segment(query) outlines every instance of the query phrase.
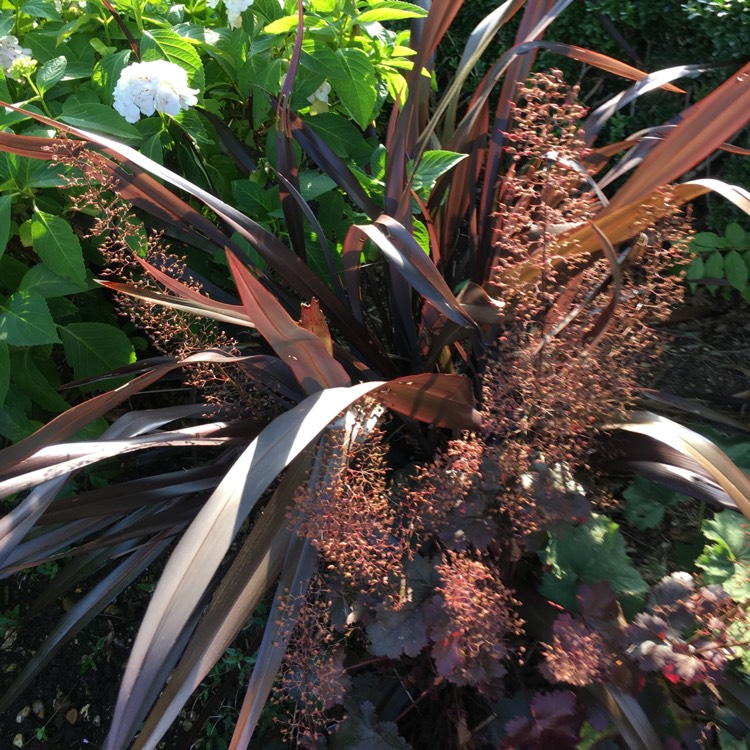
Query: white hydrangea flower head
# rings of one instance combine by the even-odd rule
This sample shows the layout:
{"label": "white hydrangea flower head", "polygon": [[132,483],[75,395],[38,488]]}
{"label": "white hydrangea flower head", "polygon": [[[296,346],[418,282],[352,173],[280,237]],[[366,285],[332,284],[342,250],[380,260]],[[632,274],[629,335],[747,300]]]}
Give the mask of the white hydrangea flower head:
{"label": "white hydrangea flower head", "polygon": [[159,111],[173,116],[197,103],[198,89],[189,89],[187,72],[177,64],[168,61],[159,60],[131,64],[122,71],[114,92],[114,108],[130,123],[138,122],[141,115],[150,116]]}
{"label": "white hydrangea flower head", "polygon": [[[223,0],[224,7],[225,6],[230,27],[234,29],[240,27],[242,22],[241,14],[253,4],[254,0]],[[217,7],[219,0],[206,0],[207,6],[214,9]]]}
{"label": "white hydrangea flower head", "polygon": [[307,99],[311,103],[310,110],[310,114],[314,115],[326,112],[329,110],[329,96],[332,89],[331,85],[328,81],[324,81]]}
{"label": "white hydrangea flower head", "polygon": [[331,85],[328,81],[324,81],[313,94],[307,97],[307,99],[312,105],[317,101],[327,104],[329,103],[329,96],[332,89]]}
{"label": "white hydrangea flower head", "polygon": [[0,36],[0,66],[6,75],[10,75],[10,68],[16,60],[22,57],[31,55],[31,50],[27,48],[22,48],[19,43],[18,39],[12,35]]}

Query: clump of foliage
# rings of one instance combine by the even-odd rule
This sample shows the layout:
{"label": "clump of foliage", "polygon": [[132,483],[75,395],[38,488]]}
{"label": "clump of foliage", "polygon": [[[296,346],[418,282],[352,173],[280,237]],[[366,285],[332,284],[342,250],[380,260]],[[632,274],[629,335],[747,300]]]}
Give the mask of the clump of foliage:
{"label": "clump of foliage", "polygon": [[[594,730],[634,748],[653,748],[730,728],[713,717],[723,695],[738,713],[747,680],[738,625],[746,620],[735,568],[723,578],[716,568],[743,560],[741,531],[718,515],[706,535],[729,550],[727,560],[708,550],[698,562],[713,582],[678,573],[650,586],[635,566],[597,480],[603,468],[634,470],[750,518],[750,481],[713,443],[667,419],[634,411],[640,380],[650,373],[661,345],[652,325],[667,316],[682,287],[670,270],[694,236],[682,204],[713,189],[750,213],[747,191],[712,179],[674,183],[730,138],[749,118],[748,66],[654,135],[596,148],[595,136],[617,109],[660,85],[679,95],[666,74],[649,75],[589,49],[540,40],[545,28],[567,4],[508,0],[472,32],[453,82],[435,103],[430,90],[431,62],[461,3],[436,0],[426,14],[409,3],[299,3],[292,14],[269,0],[241,18],[228,3],[228,26],[212,37],[205,26],[150,30],[146,7],[134,2],[132,18],[109,12],[132,49],[185,66],[200,94],[196,46],[228,91],[213,104],[133,124],[158,129],[159,159],[141,141],[139,151],[71,123],[20,107],[11,110],[61,134],[0,133],[0,149],[19,159],[46,159],[68,183],[70,217],[83,217],[105,256],[102,285],[117,294],[119,308],[153,336],[163,355],[112,370],[130,381],[75,405],[31,435],[0,451],[0,491],[18,501],[0,523],[0,565],[4,575],[54,559],[71,558],[36,605],[35,611],[79,579],[99,576],[0,698],[7,708],[55,653],[175,541],[132,648],[104,748],[154,748],[275,583],[275,593],[230,747],[248,747],[270,697],[284,737],[302,747],[576,747]],[[533,57],[542,47],[637,81],[623,94],[589,115],[558,70],[532,74]],[[121,405],[179,368],[203,399],[124,413]],[[515,45],[495,62],[466,102],[461,86],[494,35],[525,4]],[[100,488],[93,485],[91,467],[144,450],[166,459]],[[81,427],[109,414],[108,427],[98,439],[70,441]],[[375,23],[416,18],[409,34],[390,36]],[[218,143],[246,176],[226,182]],[[382,132],[371,124],[389,96],[394,106]],[[380,61],[379,77],[358,76],[364,59]],[[323,105],[340,106],[341,120],[324,120]],[[488,100],[500,80],[503,87],[494,113]],[[140,46],[127,28],[129,20],[143,33]]]}
{"label": "clump of foliage", "polygon": [[[712,293],[717,293],[719,285],[726,283],[739,292],[745,301],[750,301],[750,291],[748,287],[748,275],[750,271],[750,245],[745,230],[735,222],[731,222],[726,227],[722,235],[711,232],[701,232],[696,234],[691,243],[690,248],[696,255],[686,269],[686,278],[695,284],[704,283]],[[726,294],[729,290],[723,290]]]}

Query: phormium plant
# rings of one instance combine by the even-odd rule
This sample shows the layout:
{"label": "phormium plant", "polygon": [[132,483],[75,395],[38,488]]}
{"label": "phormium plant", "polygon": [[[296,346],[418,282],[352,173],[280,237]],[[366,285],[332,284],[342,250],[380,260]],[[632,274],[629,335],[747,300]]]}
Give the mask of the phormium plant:
{"label": "phormium plant", "polygon": [[[675,122],[619,143],[596,148],[595,136],[609,116],[642,94],[695,70],[691,67],[649,75],[581,47],[540,41],[545,28],[569,3],[508,1],[491,13],[472,33],[452,84],[433,101],[429,83],[431,60],[461,3],[435,1],[426,16],[407,3],[369,2],[362,14],[401,10],[415,20],[403,58],[412,61],[378,146],[364,167],[329,143],[313,125],[320,114],[296,111],[297,79],[307,58],[362,59],[334,51],[321,2],[311,19],[299,1],[293,20],[274,21],[268,35],[296,30],[287,73],[274,99],[273,165],[288,245],[257,220],[140,151],[37,112],[31,115],[60,136],[0,132],[2,151],[54,163],[68,183],[72,216],[86,215],[108,261],[102,284],[119,295],[119,308],[152,334],[166,354],[113,370],[128,383],[79,403],[0,453],[0,489],[18,501],[0,522],[0,562],[4,575],[56,558],[71,558],[34,610],[113,561],[40,647],[0,700],[6,709],[56,652],[174,542],[131,651],[104,748],[154,748],[273,584],[276,592],[230,747],[247,747],[270,697],[287,717],[284,735],[303,747],[575,747],[615,737],[630,748],[678,747],[734,728],[716,707],[723,699],[741,719],[747,676],[742,660],[747,587],[739,586],[743,527],[718,521],[705,532],[718,546],[730,535],[731,575],[716,573],[722,557],[707,549],[698,563],[711,580],[676,573],[650,587],[632,561],[597,479],[604,468],[633,470],[750,518],[750,481],[713,443],[665,418],[634,411],[639,382],[659,354],[654,326],[679,296],[679,281],[668,271],[693,237],[683,204],[711,189],[750,210],[747,191],[712,179],[676,183],[748,121],[750,66],[745,66]],[[535,52],[543,47],[637,81],[618,98],[588,115],[557,70],[531,74]],[[205,400],[123,413],[122,405],[177,368],[204,391]],[[498,28],[524,7],[516,44],[497,61],[465,102],[461,85]],[[100,461],[145,450],[169,460],[95,489],[87,472]],[[331,207],[304,201],[299,174],[314,165],[329,179],[342,220],[328,236],[321,218]],[[139,68],[120,97],[147,115],[156,101],[161,82],[154,68]],[[196,272],[183,246],[225,256],[234,287],[227,289]],[[207,127],[237,163],[253,170],[245,142],[222,119],[206,109]],[[227,6],[233,44],[250,60],[248,41],[269,44]],[[198,98],[198,91],[164,93],[164,122]],[[86,424],[109,413],[109,426],[97,440],[69,441]],[[341,93],[339,102],[358,126],[368,125],[375,108],[360,119]],[[346,26],[347,3],[325,5]],[[311,108],[337,90],[315,87]],[[488,99],[502,80],[499,102],[492,113]],[[669,722],[651,722],[652,706]]]}

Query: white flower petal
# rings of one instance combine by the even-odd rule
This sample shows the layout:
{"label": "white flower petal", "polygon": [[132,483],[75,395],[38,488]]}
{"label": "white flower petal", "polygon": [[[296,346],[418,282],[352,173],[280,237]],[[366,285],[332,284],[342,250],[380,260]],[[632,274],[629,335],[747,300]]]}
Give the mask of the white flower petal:
{"label": "white flower petal", "polygon": [[177,64],[168,61],[159,60],[131,64],[122,71],[114,92],[114,108],[129,122],[137,122],[141,114],[151,116],[157,110],[173,116],[197,103],[197,89],[191,89],[188,85],[187,72]]}

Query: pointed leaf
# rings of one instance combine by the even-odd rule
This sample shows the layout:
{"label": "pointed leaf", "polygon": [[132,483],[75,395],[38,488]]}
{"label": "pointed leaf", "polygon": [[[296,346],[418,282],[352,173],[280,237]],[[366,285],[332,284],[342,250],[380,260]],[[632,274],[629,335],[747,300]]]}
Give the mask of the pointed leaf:
{"label": "pointed leaf", "polygon": [[293,409],[276,418],[241,455],[185,533],[168,561],[136,638],[121,686],[110,732],[104,744],[104,750],[125,750],[149,707],[151,695],[162,686],[173,664],[168,659],[173,645],[182,635],[229,547],[251,509],[268,486],[281,472],[325,427],[336,415],[382,383],[376,382],[344,388],[330,388],[309,397]]}
{"label": "pointed leaf", "polygon": [[446,427],[452,429],[478,429],[481,425],[481,416],[474,407],[474,397],[470,380],[463,376],[439,373],[423,373],[387,382],[374,396],[382,403],[398,413],[440,427]]}
{"label": "pointed leaf", "polygon": [[165,689],[154,706],[134,744],[133,750],[150,750],[155,747],[169,728],[191,695],[247,622],[260,601],[279,574],[291,534],[287,527],[287,509],[297,488],[304,480],[310,459],[304,455],[295,460],[284,474],[279,485],[222,579],[209,605]]}
{"label": "pointed leaf", "polygon": [[133,346],[124,332],[106,323],[87,322],[89,323],[72,323],[59,329],[68,362],[72,366],[75,378],[84,378],[101,373],[134,361],[135,355]]}
{"label": "pointed leaf", "polygon": [[19,291],[9,297],[5,304],[0,304],[0,342],[18,346],[31,346],[52,343],[61,343],[56,332],[56,327],[46,302],[40,295],[23,291]]}
{"label": "pointed leaf", "polygon": [[373,225],[359,225],[358,228],[370,238],[381,250],[391,263],[391,267],[450,320],[465,328],[475,328],[475,324],[462,308],[443,278],[410,233],[400,223],[388,216],[382,214]]}
{"label": "pointed leaf", "polygon": [[315,334],[301,327],[293,321],[276,298],[253,276],[251,272],[231,254],[228,258],[231,271],[244,305],[258,330],[272,347],[281,360],[291,368],[305,392],[312,393],[322,388],[347,385],[351,380],[343,368],[327,351],[325,347]]}
{"label": "pointed leaf", "polygon": [[[728,456],[712,442],[703,436],[669,419],[647,412],[636,412],[628,422],[608,426],[615,429],[642,434],[667,446],[686,458],[695,465],[697,474],[703,473],[719,486],[735,503],[744,516],[750,521],[750,478],[730,460]],[[687,488],[683,492],[690,493]]]}
{"label": "pointed leaf", "polygon": [[721,143],[728,140],[750,120],[750,62],[687,111],[679,124],[667,134],[665,138],[653,148],[624,186],[620,188],[606,212],[635,200],[644,199],[655,189],[679,178],[715,151]]}

